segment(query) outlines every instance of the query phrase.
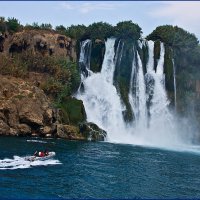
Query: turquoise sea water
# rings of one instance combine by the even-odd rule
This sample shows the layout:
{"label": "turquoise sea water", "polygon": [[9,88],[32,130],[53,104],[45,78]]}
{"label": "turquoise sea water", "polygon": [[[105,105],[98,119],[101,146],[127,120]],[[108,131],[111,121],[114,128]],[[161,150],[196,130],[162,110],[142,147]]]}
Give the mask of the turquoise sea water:
{"label": "turquoise sea water", "polygon": [[[71,141],[67,141],[59,139],[44,139],[24,138],[0,137],[0,198],[95,198],[200,198],[200,154],[196,153],[192,153],[169,151],[158,149],[142,147],[130,145],[115,144],[100,142],[95,143],[89,142]],[[46,148],[50,151],[55,151],[56,155],[53,159],[31,163],[24,160],[25,156],[33,154],[35,150],[41,150]]]}

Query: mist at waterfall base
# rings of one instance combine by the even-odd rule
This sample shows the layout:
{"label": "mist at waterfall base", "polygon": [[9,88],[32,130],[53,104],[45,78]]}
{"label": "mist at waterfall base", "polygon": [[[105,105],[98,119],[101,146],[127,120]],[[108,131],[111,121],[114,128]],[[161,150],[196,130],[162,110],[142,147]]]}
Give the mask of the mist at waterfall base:
{"label": "mist at waterfall base", "polygon": [[[136,119],[130,123],[126,123],[123,117],[123,111],[125,110],[125,106],[122,101],[113,81],[114,77],[116,62],[120,62],[123,49],[123,44],[120,48],[118,44],[118,46],[115,53],[115,38],[108,38],[105,44],[105,53],[103,62],[101,72],[97,73],[93,73],[90,69],[90,60],[91,46],[91,40],[86,40],[81,43],[81,48],[79,64],[85,67],[81,69],[81,73],[83,90],[80,87],[75,97],[83,101],[87,116],[87,121],[96,123],[98,126],[107,131],[107,142],[149,146],[165,148],[176,150],[189,150],[194,140],[195,140],[194,127],[190,121],[177,116],[175,109],[169,108],[170,101],[169,101],[165,87],[164,61],[165,49],[163,44],[161,43],[160,59],[158,60],[157,69],[154,69],[154,48],[154,43],[151,41],[138,41],[138,45],[142,48],[143,45],[147,45],[149,57],[146,67],[147,71],[145,75],[144,73],[141,59],[137,50],[133,45],[133,57],[132,68],[129,91],[129,102]],[[175,94],[174,101],[176,107],[176,88],[175,69],[174,72],[174,90]],[[147,108],[147,104],[150,104],[149,108]]]}

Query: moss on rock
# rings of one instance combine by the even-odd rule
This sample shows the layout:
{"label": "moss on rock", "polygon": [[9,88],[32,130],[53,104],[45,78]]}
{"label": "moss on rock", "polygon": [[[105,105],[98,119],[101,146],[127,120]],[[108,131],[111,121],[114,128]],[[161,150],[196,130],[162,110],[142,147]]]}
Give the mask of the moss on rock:
{"label": "moss on rock", "polygon": [[174,84],[173,69],[173,58],[172,49],[167,45],[165,45],[165,49],[164,62],[164,68],[165,78],[166,88],[169,92],[173,92],[174,90]]}
{"label": "moss on rock", "polygon": [[134,53],[133,50],[134,52],[133,46],[135,45],[135,41],[126,39],[127,40],[121,40],[121,43],[124,43],[123,48],[122,56],[121,61],[116,63],[116,66],[114,74],[114,83],[116,87],[124,105],[125,105],[126,109],[123,114],[125,120],[128,122],[132,121],[134,117],[133,116],[133,115],[129,101],[128,95],[129,91],[130,79],[131,77],[132,65]]}
{"label": "moss on rock", "polygon": [[91,53],[91,58],[90,67],[93,72],[100,72],[101,70],[102,65],[104,57],[105,49],[105,44],[104,42],[100,40],[96,40],[94,43],[93,41]]}
{"label": "moss on rock", "polygon": [[161,45],[160,47],[161,43],[160,40],[156,40],[154,43],[154,68],[156,72],[158,61],[160,58]]}
{"label": "moss on rock", "polygon": [[63,123],[76,125],[80,122],[82,122],[86,120],[86,115],[83,103],[81,100],[78,100],[72,97],[65,97],[60,104],[59,107],[61,110],[62,114],[62,118],[61,120]]}

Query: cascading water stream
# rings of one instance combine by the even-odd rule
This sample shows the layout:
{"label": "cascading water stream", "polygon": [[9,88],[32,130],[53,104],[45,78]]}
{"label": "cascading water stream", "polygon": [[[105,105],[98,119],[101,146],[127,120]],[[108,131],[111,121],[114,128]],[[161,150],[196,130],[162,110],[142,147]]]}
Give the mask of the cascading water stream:
{"label": "cascading water stream", "polygon": [[122,56],[124,45],[124,43],[120,40],[118,43],[117,49],[116,52],[114,59],[115,65],[118,63],[119,65],[121,62]]}
{"label": "cascading water stream", "polygon": [[138,122],[140,127],[146,127],[147,116],[146,109],[146,90],[144,76],[142,64],[142,62],[138,53],[137,51],[138,68],[137,83],[137,87],[135,88],[139,91],[136,91],[138,102]]}
{"label": "cascading water stream", "polygon": [[158,62],[156,72],[154,71],[153,52],[153,46],[154,46],[152,42],[149,42],[149,60],[147,66],[147,77],[149,85],[147,85],[148,91],[148,95],[152,96],[151,97],[150,100],[150,104],[149,108],[150,112],[150,118],[149,127],[146,134],[145,135],[145,139],[147,139],[151,143],[155,145],[168,146],[172,145],[179,144],[180,140],[179,136],[176,132],[176,127],[174,121],[173,116],[170,112],[168,106],[170,102],[168,100],[165,88],[165,81],[164,68],[163,70],[164,64],[164,57],[165,51],[164,46],[161,42],[161,47],[160,58]]}
{"label": "cascading water stream", "polygon": [[86,40],[81,42],[80,45],[80,53],[79,64],[81,71],[81,80],[82,80],[93,73],[92,72],[90,69],[90,65],[91,51],[92,41],[88,39]]}
{"label": "cascading water stream", "polygon": [[131,107],[133,113],[134,113],[136,119],[136,112],[135,114],[136,108],[136,95],[134,93],[134,87],[136,87],[135,84],[134,77],[136,74],[136,69],[137,65],[136,67],[135,51],[136,51],[134,46],[133,45],[133,50],[134,56],[133,54],[132,68],[130,81],[129,92],[129,100]]}
{"label": "cascading water stream", "polygon": [[122,116],[123,107],[121,104],[120,98],[118,94],[116,89],[113,84],[113,76],[115,68],[114,58],[115,54],[114,48],[115,40],[114,38],[109,38],[106,42],[106,49],[103,62],[102,69],[100,73],[94,73],[90,76],[83,80],[85,90],[84,93],[78,93],[76,97],[82,100],[84,104],[87,115],[87,121],[91,121],[95,123],[102,128],[108,132],[108,140],[113,141],[117,141],[121,138],[123,138],[123,134],[125,134],[126,126],[123,120],[123,114]]}
{"label": "cascading water stream", "polygon": [[150,108],[151,119],[158,118],[162,119],[167,115],[169,115],[168,110],[169,100],[167,99],[167,95],[165,89],[165,77],[163,72],[164,60],[164,55],[165,53],[163,44],[161,44],[161,49],[160,58],[158,62],[157,68],[155,73],[152,73],[154,80],[154,90],[152,102],[152,106]]}
{"label": "cascading water stream", "polygon": [[[136,49],[135,48],[135,44],[133,47],[133,51],[134,55],[133,56],[132,67],[130,83],[129,90],[129,100],[132,110],[134,113],[136,122],[135,123],[136,126],[139,127],[145,127],[147,122],[146,102],[146,93],[144,75],[143,71],[142,62],[138,53]],[[137,63],[136,61],[137,58]]]}
{"label": "cascading water stream", "polygon": [[174,59],[172,59],[173,67],[173,71],[174,85],[174,102],[175,112],[176,110],[177,105],[176,107],[177,102],[176,104],[177,101],[176,98],[177,98],[176,93],[176,70],[175,66]]}
{"label": "cascading water stream", "polygon": [[80,51],[79,66],[81,74],[81,82],[78,89],[79,94],[83,89],[84,86],[83,81],[89,76],[93,73],[90,69],[91,50],[92,45],[92,41],[88,39],[87,40],[80,42]]}

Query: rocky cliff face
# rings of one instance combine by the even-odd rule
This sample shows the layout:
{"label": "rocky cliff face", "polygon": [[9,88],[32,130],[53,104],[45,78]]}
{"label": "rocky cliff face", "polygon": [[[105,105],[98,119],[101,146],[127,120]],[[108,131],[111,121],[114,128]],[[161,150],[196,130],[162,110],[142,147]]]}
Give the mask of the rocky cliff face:
{"label": "rocky cliff face", "polygon": [[[67,139],[88,140],[90,134],[81,133],[78,123],[86,120],[84,107],[82,101],[69,97],[69,93],[61,88],[69,88],[76,75],[71,75],[76,68],[70,69],[71,66],[66,65],[68,61],[73,65],[77,60],[75,48],[76,44],[76,41],[64,35],[59,34],[54,31],[40,30],[24,30],[24,31],[11,34],[5,33],[0,35],[0,55],[2,60],[0,68],[13,73],[8,73],[0,72],[0,135],[24,136],[28,135],[46,137],[58,137]],[[57,97],[53,97],[46,92],[45,89],[49,89],[49,87],[57,93]],[[19,69],[26,61],[33,61],[29,63],[28,68],[26,67]],[[63,100],[55,104],[59,95],[62,96]],[[18,74],[18,70],[22,70],[23,77]],[[15,62],[18,62],[18,58],[21,58],[20,62],[15,67]],[[58,79],[63,76],[68,78],[62,80]],[[37,63],[36,69],[31,64]],[[63,64],[59,65],[60,60]],[[40,58],[42,62],[37,61]],[[41,70],[37,70],[38,66]],[[60,68],[65,68],[64,70]]]}
{"label": "rocky cliff face", "polygon": [[55,125],[54,127],[55,119],[54,112],[52,108],[49,100],[42,90],[21,79],[10,77],[0,76],[0,134],[7,135],[29,135],[33,134],[40,135],[53,135],[55,131]]}
{"label": "rocky cliff face", "polygon": [[11,54],[12,55],[16,53],[20,53],[28,50],[34,54],[38,53],[43,55],[46,56],[65,57],[73,61],[76,61],[76,55],[75,48],[76,42],[70,38],[63,35],[61,35],[52,31],[39,30],[25,30],[21,32],[18,32],[12,35],[8,34],[1,34],[0,37],[0,53],[6,54],[7,55]]}
{"label": "rocky cliff face", "polygon": [[[25,136],[30,135],[30,136],[53,137],[58,137],[66,139],[81,140],[91,140],[91,133],[92,135],[92,140],[103,140],[106,134],[97,125],[92,130],[88,129],[83,131],[79,126],[71,125],[71,120],[64,124],[62,119],[63,113],[57,110],[52,107],[52,103],[42,90],[32,84],[32,82],[28,82],[18,78],[5,76],[0,75],[0,135]],[[78,100],[76,100],[76,104],[79,104],[79,108],[83,104]],[[69,118],[75,114],[67,113]],[[77,116],[80,114],[76,112]],[[84,107],[80,108],[84,109]],[[83,126],[87,127],[86,125]],[[103,136],[102,131],[104,134]]]}

